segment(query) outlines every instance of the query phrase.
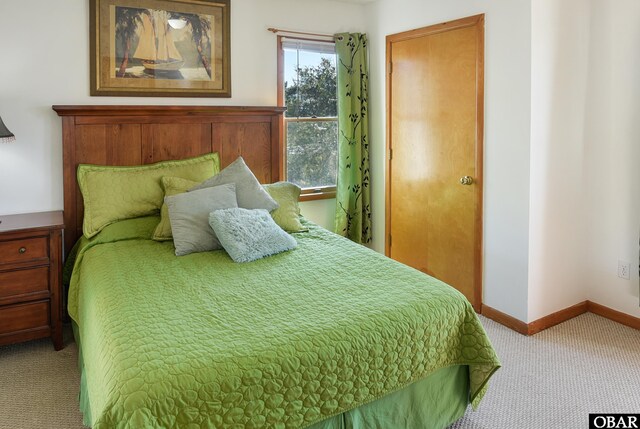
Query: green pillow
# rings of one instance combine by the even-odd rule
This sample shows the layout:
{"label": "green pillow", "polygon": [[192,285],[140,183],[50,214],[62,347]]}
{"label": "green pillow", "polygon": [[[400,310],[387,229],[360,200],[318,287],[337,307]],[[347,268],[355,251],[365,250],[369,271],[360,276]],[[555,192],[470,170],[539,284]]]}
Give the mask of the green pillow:
{"label": "green pillow", "polygon": [[[177,195],[183,193],[198,184],[198,182],[178,177],[168,177],[166,176],[161,178],[161,182],[164,192],[165,197]],[[160,213],[161,217],[160,222],[157,226],[152,236],[153,240],[160,241],[170,240],[173,238],[167,205],[163,202]]]}
{"label": "green pillow", "polygon": [[294,232],[306,231],[300,221],[299,199],[301,190],[297,185],[289,182],[276,182],[278,183],[268,184],[263,186],[269,194],[280,206],[271,212],[272,217],[279,227],[287,231]]}
{"label": "green pillow", "polygon": [[164,193],[160,183],[163,176],[176,176],[200,182],[219,172],[220,161],[217,152],[196,157],[182,160],[160,162],[141,166],[106,166],[82,164],[78,166],[77,175],[78,183],[84,199],[84,213],[83,232],[85,236],[89,238],[95,235],[106,226],[119,220],[149,215],[158,212],[163,202]]}

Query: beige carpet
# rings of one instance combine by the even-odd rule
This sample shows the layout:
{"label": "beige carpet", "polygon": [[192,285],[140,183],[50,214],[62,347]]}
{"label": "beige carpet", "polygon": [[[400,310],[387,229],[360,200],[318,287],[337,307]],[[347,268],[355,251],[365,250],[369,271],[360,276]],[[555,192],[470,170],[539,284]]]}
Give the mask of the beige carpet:
{"label": "beige carpet", "polygon": [[502,363],[502,367],[491,380],[488,393],[476,412],[468,410],[464,418],[453,425],[450,429],[588,429],[588,413],[640,413],[640,332],[593,314],[587,313],[530,337],[526,337],[485,318],[481,318]]}
{"label": "beige carpet", "polygon": [[[588,412],[640,412],[640,332],[591,314],[586,314],[531,337],[525,337],[485,318],[482,321],[503,363],[503,367],[493,378],[488,392],[478,411],[468,410],[464,417],[450,429],[544,429],[548,428],[581,429],[588,427]],[[65,349],[57,353],[48,339],[0,348],[0,429],[32,429],[36,428],[69,429],[82,428],[82,419],[78,409],[77,399],[79,376],[76,365],[77,350],[67,331]]]}
{"label": "beige carpet", "polygon": [[47,339],[0,347],[0,429],[34,429],[38,428],[63,429],[83,428],[82,419],[77,400],[80,379],[77,367],[77,349],[69,328],[65,333],[65,348],[58,352],[54,350],[51,340]]}

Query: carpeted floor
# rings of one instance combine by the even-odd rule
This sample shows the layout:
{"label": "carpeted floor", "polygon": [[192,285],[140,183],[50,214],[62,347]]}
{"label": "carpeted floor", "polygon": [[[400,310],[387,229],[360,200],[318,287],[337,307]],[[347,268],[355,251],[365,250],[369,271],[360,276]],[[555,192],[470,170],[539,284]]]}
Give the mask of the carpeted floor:
{"label": "carpeted floor", "polygon": [[485,318],[481,319],[502,363],[502,367],[493,377],[487,394],[476,413],[468,409],[465,416],[449,429],[545,429],[549,428],[578,429],[588,428],[588,413],[640,413],[640,332],[590,313],[587,313],[530,337],[526,337]]}
{"label": "carpeted floor", "polygon": [[78,395],[80,379],[77,363],[77,348],[70,329],[64,335],[65,348],[56,352],[50,339],[46,339],[0,347],[0,429],[34,429],[38,428],[57,429],[68,429],[83,428],[82,417],[78,407]]}
{"label": "carpeted floor", "polygon": [[[579,429],[588,427],[588,412],[627,413],[640,413],[640,332],[591,314],[585,314],[531,337],[525,337],[485,318],[481,318],[503,364],[503,368],[492,378],[489,390],[478,411],[468,410],[464,417],[449,429],[544,429],[548,428]],[[83,427],[77,401],[79,378],[76,364],[77,349],[68,331],[64,350],[55,352],[49,339],[16,345],[0,347],[0,429],[32,429],[36,428],[71,429]]]}

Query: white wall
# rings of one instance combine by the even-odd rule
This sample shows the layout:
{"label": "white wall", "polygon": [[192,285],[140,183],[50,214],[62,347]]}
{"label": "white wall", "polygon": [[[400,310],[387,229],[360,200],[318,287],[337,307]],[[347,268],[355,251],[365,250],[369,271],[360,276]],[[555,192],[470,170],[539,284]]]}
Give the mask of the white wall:
{"label": "white wall", "polygon": [[[588,118],[585,136],[588,154],[585,166],[587,177],[583,190],[589,197],[589,208],[585,214],[589,219],[589,257],[584,267],[588,274],[587,296],[590,300],[639,318],[638,240],[640,233],[640,28],[640,2],[633,0],[592,0],[591,43],[591,56],[589,66]],[[617,276],[617,260],[631,262],[631,280],[625,280]]]}
{"label": "white wall", "polygon": [[334,225],[336,209],[336,201],[334,197],[330,199],[324,199],[304,202],[300,204],[302,213],[307,219],[332,231],[334,230]]}
{"label": "white wall", "polygon": [[476,14],[485,13],[485,119],[484,282],[483,303],[522,320],[527,320],[528,274],[529,172],[531,84],[531,6],[529,0],[380,0],[367,6],[368,28],[370,39],[371,84],[370,99],[371,110],[372,176],[374,238],[373,248],[383,252],[384,243],[385,165],[385,36],[391,34]]}
{"label": "white wall", "polygon": [[[637,48],[640,41],[640,28],[636,25],[640,16],[640,5],[637,1],[575,0],[537,0],[532,2],[532,95],[529,290],[529,321],[534,320],[587,299],[633,316],[640,317],[637,261],[640,230],[640,123],[637,119],[640,108],[640,55]],[[618,259],[631,263],[631,280],[625,280],[617,276]]]}
{"label": "white wall", "polygon": [[531,2],[532,8],[531,156],[530,173],[529,276],[528,321],[532,321],[585,300],[586,296],[589,227],[587,217],[585,183],[590,172],[585,168],[585,125],[587,101],[587,77],[589,58],[590,3],[583,0],[536,0]]}
{"label": "white wall", "polygon": [[[337,2],[302,2],[294,0],[233,0],[231,7],[232,98],[163,98],[89,97],[89,33],[88,2],[84,0],[22,0],[0,2],[0,16],[4,18],[0,30],[3,54],[0,70],[0,116],[18,139],[14,144],[0,146],[0,214],[62,209],[62,172],[61,121],[51,109],[52,104],[198,104],[221,105],[276,105],[276,37],[265,29],[272,26],[288,29],[332,33],[346,31],[364,31],[363,6]],[[333,202],[329,201],[302,204],[303,214],[313,219],[327,221]],[[332,228],[332,221],[324,225]]]}

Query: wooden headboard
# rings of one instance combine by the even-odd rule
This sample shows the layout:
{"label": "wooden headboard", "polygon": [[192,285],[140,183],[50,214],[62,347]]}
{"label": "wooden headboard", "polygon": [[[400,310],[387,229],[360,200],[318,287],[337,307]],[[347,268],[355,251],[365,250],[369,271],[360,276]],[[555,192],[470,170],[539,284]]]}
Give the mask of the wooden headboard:
{"label": "wooden headboard", "polygon": [[69,252],[74,243],[82,236],[83,200],[76,179],[76,167],[82,163],[106,165],[138,165],[196,156],[214,151],[219,153],[222,169],[241,154],[261,183],[270,183],[283,179],[282,115],[285,109],[281,107],[220,107],[198,106],[52,106],[62,119],[64,210],[65,232],[65,251]]}

